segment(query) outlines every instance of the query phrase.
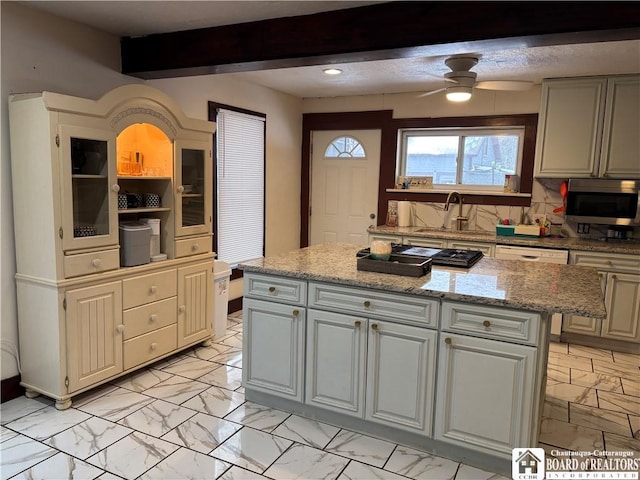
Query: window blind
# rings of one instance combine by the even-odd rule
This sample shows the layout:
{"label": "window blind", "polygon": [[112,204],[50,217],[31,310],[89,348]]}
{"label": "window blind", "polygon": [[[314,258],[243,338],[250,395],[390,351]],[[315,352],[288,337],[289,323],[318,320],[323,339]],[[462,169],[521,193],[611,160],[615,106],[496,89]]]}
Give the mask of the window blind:
{"label": "window blind", "polygon": [[216,167],[217,183],[217,230],[218,258],[232,265],[264,256],[264,152],[265,118],[220,108],[217,115],[217,163]]}

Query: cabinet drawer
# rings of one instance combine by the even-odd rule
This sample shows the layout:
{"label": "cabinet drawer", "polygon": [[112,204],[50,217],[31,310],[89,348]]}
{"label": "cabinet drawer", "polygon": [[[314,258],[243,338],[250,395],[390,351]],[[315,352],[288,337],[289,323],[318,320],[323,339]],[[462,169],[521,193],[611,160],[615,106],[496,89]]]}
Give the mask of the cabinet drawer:
{"label": "cabinet drawer", "polygon": [[380,291],[368,290],[309,282],[309,307],[335,311],[342,313],[351,312],[369,318],[375,318],[386,319],[403,323],[410,323],[437,328],[439,301],[416,296],[386,293]]}
{"label": "cabinet drawer", "polygon": [[403,243],[411,245],[432,248],[446,248],[446,240],[442,239],[422,237],[403,237]]}
{"label": "cabinet drawer", "polygon": [[537,344],[539,334],[540,314],[530,312],[500,308],[496,308],[460,303],[443,302],[442,309],[442,329],[462,333],[472,333],[482,337],[516,341],[520,343]]}
{"label": "cabinet drawer", "polygon": [[447,245],[449,249],[450,248],[461,250],[478,250],[482,252],[485,256],[494,256],[495,244],[485,243],[479,243],[471,241],[457,240],[450,240]]}
{"label": "cabinet drawer", "polygon": [[131,278],[123,280],[123,308],[127,309],[153,302],[177,295],[177,274],[175,269]]}
{"label": "cabinet drawer", "polygon": [[292,278],[246,273],[244,275],[244,296],[260,299],[267,299],[278,302],[305,306],[306,301],[307,285],[306,281],[293,279]]}
{"label": "cabinet drawer", "polygon": [[124,369],[126,370],[168,353],[177,348],[177,325],[174,324],[131,339],[124,342]]}
{"label": "cabinet drawer", "polygon": [[68,278],[114,270],[119,268],[119,249],[116,249],[64,256],[64,266],[65,278]]}
{"label": "cabinet drawer", "polygon": [[175,243],[175,257],[177,258],[211,252],[212,244],[211,235],[207,236],[178,240]]}
{"label": "cabinet drawer", "polygon": [[137,336],[172,324],[177,322],[177,300],[175,296],[167,299],[145,305],[124,311],[123,316],[123,323],[125,327],[124,334],[124,339],[127,340]]}
{"label": "cabinet drawer", "polygon": [[640,256],[632,255],[609,253],[603,253],[571,250],[569,257],[569,264],[594,267],[604,271],[617,271],[623,273],[638,273],[640,270]]}

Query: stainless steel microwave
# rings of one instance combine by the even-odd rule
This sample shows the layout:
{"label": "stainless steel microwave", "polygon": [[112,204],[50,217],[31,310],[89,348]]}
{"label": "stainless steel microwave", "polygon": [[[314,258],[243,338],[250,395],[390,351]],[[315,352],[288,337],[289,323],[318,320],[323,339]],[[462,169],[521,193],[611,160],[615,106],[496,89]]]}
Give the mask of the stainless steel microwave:
{"label": "stainless steel microwave", "polygon": [[570,221],[610,225],[623,225],[640,226],[640,181],[624,180],[584,179],[571,179],[568,183],[568,189],[566,204],[565,218]]}

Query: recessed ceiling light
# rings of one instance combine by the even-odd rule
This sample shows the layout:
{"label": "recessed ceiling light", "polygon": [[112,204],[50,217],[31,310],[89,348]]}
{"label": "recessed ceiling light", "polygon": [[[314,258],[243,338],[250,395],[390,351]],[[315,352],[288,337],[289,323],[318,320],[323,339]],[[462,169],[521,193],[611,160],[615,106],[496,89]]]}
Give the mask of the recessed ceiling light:
{"label": "recessed ceiling light", "polygon": [[324,69],[323,72],[328,75],[338,75],[342,73],[342,71],[341,69],[333,68],[326,68],[328,69]]}

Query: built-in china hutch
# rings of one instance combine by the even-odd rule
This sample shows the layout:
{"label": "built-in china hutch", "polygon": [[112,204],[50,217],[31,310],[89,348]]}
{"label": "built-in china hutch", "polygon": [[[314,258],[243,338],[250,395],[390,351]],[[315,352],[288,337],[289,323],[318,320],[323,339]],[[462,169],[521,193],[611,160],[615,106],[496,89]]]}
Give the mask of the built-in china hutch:
{"label": "built-in china hutch", "polygon": [[[213,324],[212,179],[212,136],[216,123],[185,117],[178,105],[162,92],[144,85],[128,85],[112,90],[97,101],[48,92],[12,95],[9,101],[20,351],[21,381],[28,396],[43,394],[56,400],[57,409],[69,408],[73,396],[181,350],[211,340]],[[154,225],[145,247],[149,252],[149,260],[124,225]],[[129,267],[126,258],[133,251],[145,261]]]}

